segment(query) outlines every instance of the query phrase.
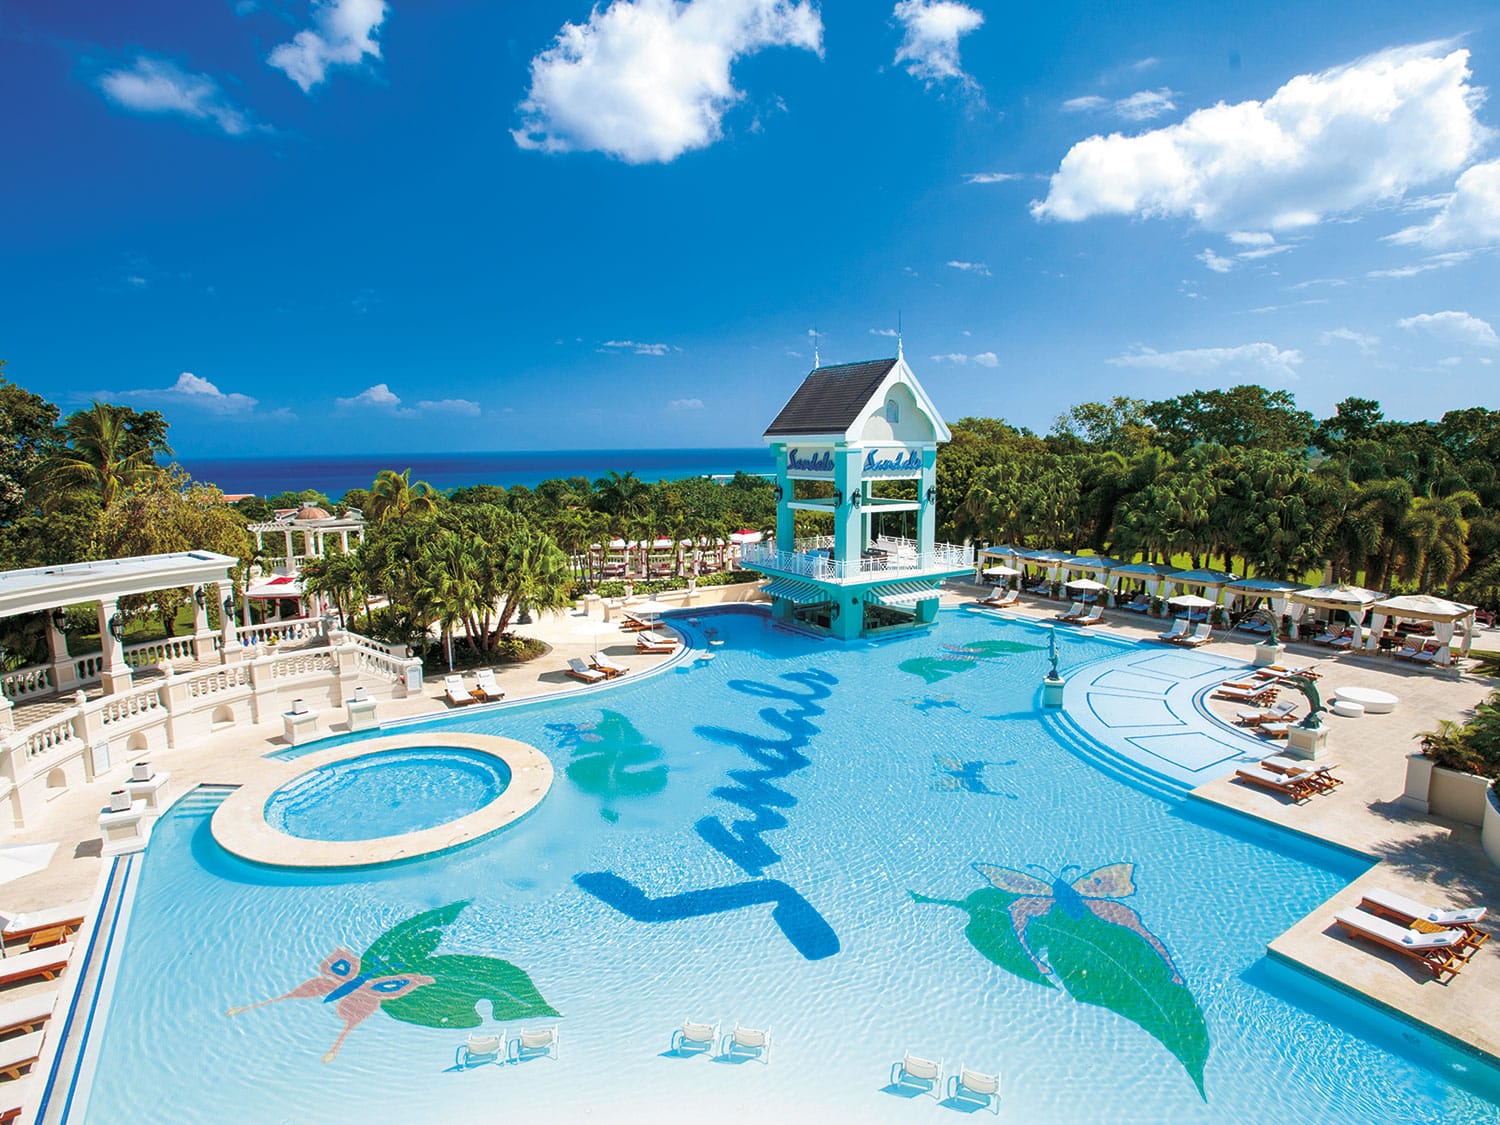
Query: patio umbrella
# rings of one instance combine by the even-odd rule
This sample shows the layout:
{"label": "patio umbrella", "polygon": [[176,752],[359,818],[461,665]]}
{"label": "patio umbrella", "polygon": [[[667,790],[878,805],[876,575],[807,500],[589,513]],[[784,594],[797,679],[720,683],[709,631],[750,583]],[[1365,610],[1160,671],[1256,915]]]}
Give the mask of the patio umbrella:
{"label": "patio umbrella", "polygon": [[1209,599],[1196,595],[1187,594],[1175,596],[1169,599],[1169,604],[1191,609],[1198,608],[1212,608],[1216,603]]}
{"label": "patio umbrella", "polygon": [[1107,585],[1090,578],[1079,578],[1067,582],[1066,585],[1069,589],[1096,592],[1108,589]]}
{"label": "patio umbrella", "polygon": [[659,616],[677,608],[654,599],[626,607],[632,612],[648,616]]}
{"label": "patio umbrella", "polygon": [[0,847],[0,883],[5,883],[46,869],[59,844],[54,843],[25,844]]}
{"label": "patio umbrella", "polygon": [[574,635],[589,637],[592,643],[593,655],[597,658],[598,652],[597,636],[611,628],[611,624],[591,617],[585,617],[575,624],[572,631]]}
{"label": "patio umbrella", "polygon": [[1012,567],[1003,565],[998,565],[986,568],[982,572],[985,576],[996,577],[1009,577],[1016,576],[1022,572]]}

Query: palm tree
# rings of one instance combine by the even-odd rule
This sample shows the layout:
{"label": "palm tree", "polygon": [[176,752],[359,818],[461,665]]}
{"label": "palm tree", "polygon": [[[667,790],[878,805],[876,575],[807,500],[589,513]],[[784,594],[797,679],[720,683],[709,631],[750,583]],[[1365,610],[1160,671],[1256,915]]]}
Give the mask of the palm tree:
{"label": "palm tree", "polygon": [[88,410],[79,411],[68,418],[64,427],[69,444],[49,457],[38,470],[39,480],[47,490],[42,506],[49,511],[64,499],[92,495],[98,499],[101,510],[109,507],[131,486],[160,471],[156,461],[156,453],[171,454],[170,448],[159,438],[143,443],[139,436],[131,433],[128,423],[132,413],[125,408],[95,401]]}
{"label": "palm tree", "polygon": [[1398,538],[1398,565],[1400,577],[1424,590],[1445,589],[1469,566],[1469,513],[1483,510],[1479,498],[1473,492],[1465,490],[1441,497],[1418,496],[1414,499],[1401,528]]}
{"label": "palm tree", "polygon": [[618,518],[640,517],[650,510],[650,489],[629,470],[622,474],[611,470],[607,475],[595,481],[593,486],[596,494],[595,502],[598,508]]}
{"label": "palm tree", "polygon": [[425,481],[411,482],[409,468],[399,473],[391,469],[381,470],[372,484],[367,517],[377,524],[391,518],[399,518],[408,514],[428,513],[435,509],[438,495],[435,489]]}
{"label": "palm tree", "polygon": [[303,568],[303,587],[307,594],[323,594],[332,600],[339,613],[341,627],[346,627],[347,616],[353,613],[354,604],[364,597],[363,575],[357,559],[353,554],[333,554],[311,562]]}

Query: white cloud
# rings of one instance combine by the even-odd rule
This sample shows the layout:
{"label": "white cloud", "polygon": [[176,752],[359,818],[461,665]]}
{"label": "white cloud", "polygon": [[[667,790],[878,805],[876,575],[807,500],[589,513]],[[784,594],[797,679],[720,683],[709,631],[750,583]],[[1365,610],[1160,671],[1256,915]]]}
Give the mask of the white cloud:
{"label": "white cloud", "polygon": [[385,0],[315,0],[311,14],[314,26],[298,32],[290,42],[277,45],[266,58],[269,65],[282,71],[306,93],[326,80],[328,69],[334,66],[359,64],[365,57],[380,58],[380,47],[376,37],[389,9]]}
{"label": "white cloud", "polygon": [[1210,248],[1205,248],[1201,253],[1195,256],[1200,261],[1211,271],[1219,273],[1226,273],[1233,269],[1236,264],[1233,259],[1219,256]]}
{"label": "white cloud", "polygon": [[1029,178],[1023,173],[986,172],[988,173],[975,173],[967,174],[964,178],[967,184],[989,184],[1009,182]]}
{"label": "white cloud", "polygon": [[1046,198],[1031,205],[1035,218],[1073,222],[1105,214],[1189,218],[1212,230],[1282,230],[1316,224],[1325,216],[1400,198],[1409,190],[1460,170],[1490,135],[1474,116],[1484,91],[1469,85],[1468,52],[1430,44],[1389,50],[1325,72],[1295,77],[1263,102],[1251,101],[1196,110],[1180,123],[1134,136],[1096,136],[1073,145],[1052,177]]}
{"label": "white cloud", "polygon": [[1453,193],[1430,222],[1403,230],[1391,237],[1394,242],[1415,243],[1434,248],[1457,246],[1485,246],[1500,244],[1500,159],[1472,166],[1458,178]]}
{"label": "white cloud", "polygon": [[378,383],[349,398],[336,398],[336,404],[339,409],[347,409],[359,407],[394,410],[400,407],[401,399],[384,383]]}
{"label": "white cloud", "polygon": [[958,40],[980,27],[984,21],[982,13],[954,0],[900,0],[895,4],[893,15],[903,28],[903,39],[894,58],[897,65],[904,64],[908,73],[930,86],[936,82],[952,80],[977,90],[973,79],[962,69]]}
{"label": "white cloud", "polygon": [[971,355],[966,353],[953,352],[930,356],[932,363],[966,366],[972,363],[977,366],[991,368],[998,367],[1000,362],[995,352],[985,352]]}
{"label": "white cloud", "polygon": [[422,400],[416,403],[416,411],[423,412],[450,413],[473,417],[481,414],[481,408],[478,402],[461,399],[443,399],[441,400]]}
{"label": "white cloud", "polygon": [[878,329],[873,328],[868,330],[871,335],[895,338],[898,334],[897,329],[885,328]]}
{"label": "white cloud", "polygon": [[672,400],[667,404],[669,410],[676,411],[697,411],[704,409],[704,404],[702,400],[698,398],[681,398]]}
{"label": "white cloud", "polygon": [[1228,241],[1236,245],[1250,247],[1262,247],[1272,245],[1275,241],[1275,236],[1267,232],[1241,231],[1232,231],[1227,234]]}
{"label": "white cloud", "polygon": [[1422,314],[1398,320],[1398,326],[1409,331],[1428,335],[1441,342],[1457,346],[1492,348],[1500,347],[1500,338],[1489,323],[1465,312],[1449,310],[1431,314]]}
{"label": "white cloud", "polygon": [[1270,343],[1258,342],[1231,347],[1203,348],[1163,352],[1143,347],[1129,353],[1108,359],[1107,363],[1114,366],[1141,369],[1154,369],[1198,377],[1210,376],[1226,371],[1284,381],[1296,378],[1295,368],[1303,362],[1301,352],[1293,349],[1281,349]]}
{"label": "white cloud", "polygon": [[1257,260],[1276,255],[1292,249],[1291,245],[1285,244],[1274,245],[1257,247],[1239,252],[1236,256],[1242,260]]}
{"label": "white cloud", "polygon": [[651,356],[664,356],[673,351],[681,351],[681,348],[663,343],[649,343],[630,340],[610,340],[603,343],[599,350],[604,351],[631,352],[636,355]]}
{"label": "white cloud", "polygon": [[817,8],[808,0],[696,0],[688,5],[668,0],[614,0],[606,6],[595,6],[585,24],[565,23],[551,46],[531,59],[529,92],[518,108],[522,122],[511,134],[518,147],[545,152],[598,151],[631,163],[668,163],[686,152],[708,146],[722,136],[722,116],[745,95],[733,85],[731,70],[737,60],[769,47],[788,46],[822,53],[822,22]]}
{"label": "white cloud", "polygon": [[968,364],[970,360],[970,355],[963,353],[946,353],[931,356],[931,361],[938,364],[946,363],[963,366]]}
{"label": "white cloud", "polygon": [[413,418],[425,413],[443,413],[474,417],[481,413],[480,403],[470,400],[453,398],[437,400],[421,400],[410,406],[403,405],[403,400],[383,382],[371,386],[351,397],[335,399],[338,410],[367,409],[389,413],[402,418]]}
{"label": "white cloud", "polygon": [[999,360],[995,352],[983,352],[973,356],[973,362],[977,365],[992,368],[999,366]]}
{"label": "white cloud", "polygon": [[221,391],[213,382],[188,372],[182,372],[171,387],[112,392],[102,392],[95,396],[104,401],[140,401],[166,403],[181,407],[192,407],[219,414],[245,414],[253,410],[259,402],[256,398],[239,393]]}
{"label": "white cloud", "polygon": [[1174,99],[1178,94],[1169,88],[1163,87],[1157,90],[1146,90],[1138,91],[1123,98],[1113,100],[1097,95],[1082,96],[1066,100],[1061,104],[1064,110],[1070,112],[1090,112],[1107,111],[1124,120],[1136,122],[1154,119],[1177,108]]}
{"label": "white cloud", "polygon": [[968,272],[987,277],[992,275],[987,264],[980,262],[973,262],[957,260],[951,260],[945,263],[949,267],[964,272]]}
{"label": "white cloud", "polygon": [[1368,271],[1365,276],[1372,279],[1402,279],[1454,266],[1470,259],[1473,253],[1469,251],[1455,251],[1431,256],[1423,261],[1405,266]]}
{"label": "white cloud", "polygon": [[1321,333],[1319,343],[1325,346],[1341,341],[1354,344],[1363,354],[1370,355],[1374,353],[1381,341],[1378,336],[1361,333],[1346,327],[1342,327]]}
{"label": "white cloud", "polygon": [[98,85],[108,99],[123,108],[142,114],[176,115],[211,123],[226,134],[238,137],[253,128],[249,114],[232,103],[213,77],[185,72],[170,61],[138,54],[131,67],[107,71],[98,79]]}

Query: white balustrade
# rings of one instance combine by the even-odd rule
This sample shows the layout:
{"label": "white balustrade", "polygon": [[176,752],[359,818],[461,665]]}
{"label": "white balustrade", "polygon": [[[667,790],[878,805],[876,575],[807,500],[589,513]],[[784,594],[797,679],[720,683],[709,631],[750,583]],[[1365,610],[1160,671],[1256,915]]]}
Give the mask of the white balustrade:
{"label": "white balustrade", "polygon": [[0,679],[0,692],[13,703],[49,693],[55,690],[49,665],[34,665],[5,673]]}
{"label": "white balustrade", "polygon": [[48,754],[53,750],[73,741],[76,737],[75,716],[70,713],[64,713],[20,732],[8,739],[4,745],[13,747],[10,753],[15,754],[15,748],[21,749],[28,762]]}
{"label": "white balustrade", "polygon": [[134,669],[138,669],[161,663],[165,661],[194,659],[194,645],[192,637],[174,637],[124,646],[124,662]]}
{"label": "white balustrade", "polygon": [[973,547],[938,543],[931,552],[919,553],[913,540],[877,540],[877,545],[883,553],[850,561],[835,561],[821,548],[811,551],[786,552],[764,545],[744,545],[740,560],[748,566],[827,581],[841,580],[877,574],[908,575],[973,567]]}
{"label": "white balustrade", "polygon": [[238,627],[237,634],[242,644],[249,645],[288,642],[300,642],[321,638],[326,636],[324,618],[300,618],[284,621],[268,622],[260,625]]}

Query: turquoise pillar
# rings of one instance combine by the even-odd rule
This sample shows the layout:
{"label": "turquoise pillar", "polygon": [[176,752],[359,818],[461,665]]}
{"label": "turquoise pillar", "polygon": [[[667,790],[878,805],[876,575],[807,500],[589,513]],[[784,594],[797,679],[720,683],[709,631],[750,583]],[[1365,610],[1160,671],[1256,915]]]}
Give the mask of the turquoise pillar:
{"label": "turquoise pillar", "polygon": [[831,632],[841,640],[856,640],[863,634],[863,597],[857,589],[845,588],[838,591],[837,602],[840,612],[831,622]]}
{"label": "turquoise pillar", "polygon": [[918,480],[918,495],[917,540],[919,553],[924,556],[930,556],[934,550],[936,529],[936,502],[928,499],[930,491],[935,488],[936,447],[929,447],[923,450],[921,475]]}
{"label": "turquoise pillar", "polygon": [[839,447],[834,450],[835,477],[833,486],[843,500],[834,513],[835,561],[857,564],[863,550],[862,520],[861,509],[852,503],[852,497],[862,492],[862,451],[858,449]]}
{"label": "turquoise pillar", "polygon": [[794,497],[794,482],[788,477],[787,460],[787,446],[783,443],[777,443],[772,448],[776,466],[776,485],[780,498],[777,508],[776,537],[775,546],[778,551],[791,552],[795,549],[795,514],[789,506]]}

